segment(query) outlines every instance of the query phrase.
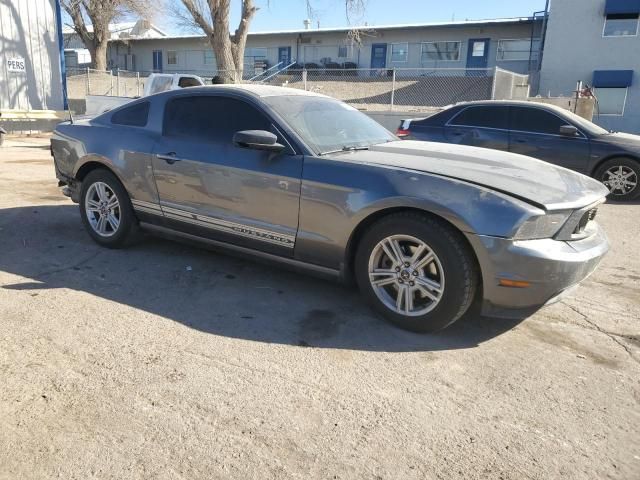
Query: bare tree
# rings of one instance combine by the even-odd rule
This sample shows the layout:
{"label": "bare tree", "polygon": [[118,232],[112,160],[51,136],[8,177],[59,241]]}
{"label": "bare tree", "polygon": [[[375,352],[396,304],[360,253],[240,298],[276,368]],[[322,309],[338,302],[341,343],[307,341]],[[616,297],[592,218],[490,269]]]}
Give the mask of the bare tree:
{"label": "bare tree", "polygon": [[[251,21],[258,10],[253,0],[241,0],[241,17],[238,25],[234,33],[230,33],[230,12],[232,0],[180,0],[186,12],[178,10],[176,13],[186,25],[194,26],[204,32],[213,50],[215,57],[220,80],[225,83],[234,83],[241,80],[244,67],[244,53],[248,31]],[[348,20],[352,12],[360,13],[364,10],[365,0],[344,0],[346,13]],[[308,15],[313,16],[312,0],[306,0]]]}
{"label": "bare tree", "polygon": [[[106,59],[108,41],[110,37],[109,24],[127,14],[134,14],[143,15],[148,12],[149,0],[60,0],[61,5],[71,18],[73,22],[73,27],[90,53],[92,69],[106,70],[107,66],[107,57]],[[88,25],[92,27],[90,32]]]}

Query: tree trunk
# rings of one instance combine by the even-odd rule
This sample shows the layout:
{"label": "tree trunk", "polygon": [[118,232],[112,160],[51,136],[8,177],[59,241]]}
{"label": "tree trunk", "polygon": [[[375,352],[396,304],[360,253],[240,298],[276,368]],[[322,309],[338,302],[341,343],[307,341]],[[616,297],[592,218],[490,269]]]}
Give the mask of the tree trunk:
{"label": "tree trunk", "polygon": [[215,55],[217,68],[217,74],[223,83],[236,83],[239,79],[237,75],[237,68],[232,53],[232,45],[229,37],[222,35],[215,35],[209,39]]}
{"label": "tree trunk", "polygon": [[236,73],[236,67],[232,51],[232,43],[229,34],[230,0],[223,0],[218,3],[218,12],[212,13],[213,23],[213,35],[211,35],[210,40],[216,59],[218,75],[223,83],[236,83],[238,79]]}
{"label": "tree trunk", "polygon": [[92,61],[91,64],[94,69],[102,71],[107,71],[107,50],[108,42],[106,41],[99,42],[95,41],[93,49],[90,49],[90,53]]}

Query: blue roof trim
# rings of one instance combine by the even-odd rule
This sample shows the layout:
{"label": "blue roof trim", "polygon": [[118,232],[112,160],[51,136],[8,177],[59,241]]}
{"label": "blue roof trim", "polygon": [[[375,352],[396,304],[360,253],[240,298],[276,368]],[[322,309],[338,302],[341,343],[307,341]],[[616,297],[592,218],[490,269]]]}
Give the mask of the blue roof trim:
{"label": "blue roof trim", "polygon": [[599,87],[604,88],[620,88],[632,86],[633,74],[633,70],[600,70],[593,72],[593,86],[597,88]]}
{"label": "blue roof trim", "polygon": [[640,13],[640,0],[607,0],[605,8],[605,15],[614,14],[631,14]]}

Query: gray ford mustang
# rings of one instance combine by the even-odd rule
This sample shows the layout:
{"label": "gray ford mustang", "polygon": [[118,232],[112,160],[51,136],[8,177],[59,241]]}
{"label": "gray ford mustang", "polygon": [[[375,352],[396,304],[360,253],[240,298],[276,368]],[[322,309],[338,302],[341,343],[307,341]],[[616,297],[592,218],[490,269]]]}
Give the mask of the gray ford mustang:
{"label": "gray ford mustang", "polygon": [[521,318],[557,299],[591,273],[608,250],[608,239],[593,218],[608,192],[602,184],[586,176],[520,155],[465,146],[399,140],[364,114],[339,101],[324,96],[286,88],[263,86],[212,86],[167,92],[140,99],[90,120],[59,124],[51,140],[57,176],[65,194],[80,204],[81,218],[93,240],[106,247],[121,247],[140,229],[201,241],[341,279],[355,278],[366,299],[389,321],[412,331],[434,331],[457,321],[476,300],[485,315]]}

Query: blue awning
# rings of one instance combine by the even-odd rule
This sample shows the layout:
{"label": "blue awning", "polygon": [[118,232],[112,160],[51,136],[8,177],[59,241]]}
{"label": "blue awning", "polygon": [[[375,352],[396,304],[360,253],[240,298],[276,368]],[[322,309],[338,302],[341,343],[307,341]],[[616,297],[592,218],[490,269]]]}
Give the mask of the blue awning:
{"label": "blue awning", "polygon": [[640,0],[607,0],[605,8],[605,15],[614,14],[635,14],[640,13]]}
{"label": "blue awning", "polygon": [[606,88],[604,87],[613,88],[619,88],[631,86],[633,78],[633,70],[601,70],[593,72],[593,86],[596,87]]}

